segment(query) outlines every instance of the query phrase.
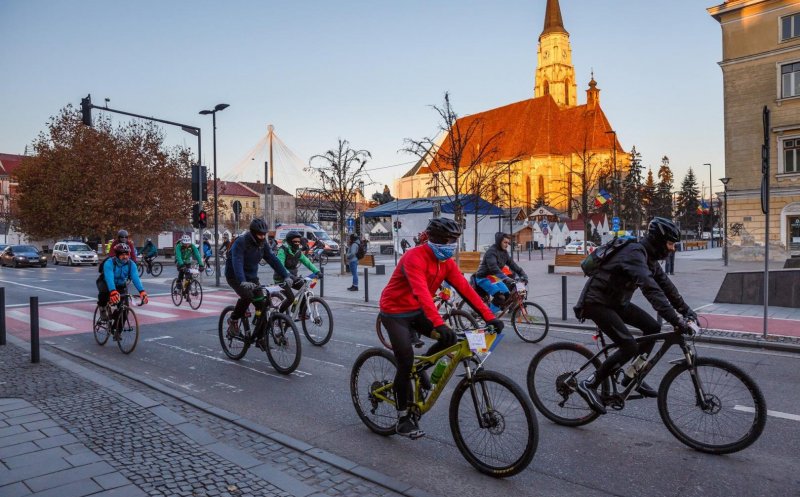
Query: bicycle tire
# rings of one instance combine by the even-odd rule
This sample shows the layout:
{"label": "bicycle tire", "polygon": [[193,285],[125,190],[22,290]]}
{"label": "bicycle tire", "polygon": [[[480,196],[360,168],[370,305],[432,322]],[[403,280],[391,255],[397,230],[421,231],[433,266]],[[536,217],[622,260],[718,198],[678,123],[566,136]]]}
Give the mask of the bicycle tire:
{"label": "bicycle tire", "polygon": [[206,276],[211,276],[213,275],[215,270],[213,262],[209,260],[204,269]]}
{"label": "bicycle tire", "polygon": [[174,306],[180,306],[183,300],[183,295],[182,291],[179,287],[177,278],[172,280],[171,289],[171,296]]}
{"label": "bicycle tire", "polygon": [[[225,307],[220,315],[218,327],[218,332],[221,346],[223,351],[229,359],[240,360],[247,352],[251,342],[245,338],[241,332],[236,336],[228,336],[228,329],[227,320],[234,309],[234,306],[230,305]],[[244,318],[241,323],[247,320]]]}
{"label": "bicycle tire", "polygon": [[[481,315],[474,311],[471,306],[467,305],[465,300],[461,300],[456,306],[456,310],[467,313],[472,319],[476,323],[476,327],[485,327],[486,325]],[[462,323],[462,329],[466,329],[469,323]]]}
{"label": "bicycle tire", "polygon": [[[742,450],[756,441],[763,431],[766,422],[767,408],[763,393],[751,377],[740,368],[726,361],[714,358],[696,358],[695,363],[695,372],[701,380],[704,392],[711,405],[706,409],[699,407],[696,391],[687,362],[681,363],[668,370],[661,383],[658,396],[658,407],[662,420],[668,429],[679,441],[698,451],[713,454],[728,454]],[[726,421],[730,424],[741,419],[741,434],[728,437],[721,437],[719,441],[703,440],[699,438],[705,431],[719,429]],[[692,429],[682,428],[677,425],[692,420],[688,418],[698,418],[697,426]],[[685,414],[675,415],[681,405],[685,405]],[[741,388],[738,393],[733,393],[738,379]],[[719,433],[710,433],[713,439],[718,439]],[[731,410],[720,414],[725,407]],[[717,369],[721,373],[714,373],[712,369]]]}
{"label": "bicycle tire", "polygon": [[452,329],[456,331],[473,330],[480,327],[477,321],[469,312],[463,310],[453,309],[446,317],[446,322]]}
{"label": "bicycle tire", "polygon": [[262,266],[266,266],[267,264],[266,260],[262,258],[259,262],[259,265]]}
{"label": "bicycle tire", "polygon": [[[480,370],[470,379],[464,378],[457,385],[451,399],[449,414],[450,428],[457,447],[466,460],[481,473],[497,478],[514,476],[528,467],[534,456],[538,445],[538,424],[533,406],[521,387],[504,375],[494,371]],[[471,394],[471,385],[475,387],[475,398]],[[482,447],[473,447],[473,443],[482,443]],[[489,425],[481,428],[479,420]],[[476,402],[480,411],[476,413]]]}
{"label": "bicycle tire", "polygon": [[101,322],[100,317],[101,306],[96,306],[93,318],[93,334],[95,339],[98,344],[102,346],[106,344],[109,338],[108,321]]}
{"label": "bicycle tire", "polygon": [[275,370],[282,374],[288,375],[295,371],[301,360],[302,348],[299,333],[296,326],[291,318],[282,313],[273,313],[266,324],[266,340],[267,344],[266,351],[269,361]]}
{"label": "bicycle tire", "polygon": [[202,303],[203,297],[203,291],[202,286],[198,280],[192,279],[189,284],[187,291],[187,300],[190,306],[194,310],[199,309]]}
{"label": "bicycle tire", "polygon": [[[332,313],[328,304],[322,299],[318,297],[312,297],[308,299],[306,312],[301,316],[301,324],[306,337],[314,346],[323,346],[331,339],[334,325]],[[317,305],[321,306],[325,316],[317,307]],[[306,319],[306,313],[310,319]],[[313,326],[319,330],[317,331],[311,326]],[[328,324],[325,327],[326,319]]]}
{"label": "bicycle tire", "polygon": [[384,328],[382,324],[380,315],[378,315],[376,321],[376,333],[380,342],[387,350],[392,350],[391,342],[388,335],[388,331]]}
{"label": "bicycle tire", "polygon": [[[556,424],[574,427],[587,424],[595,420],[600,415],[592,409],[575,390],[575,386],[580,379],[567,376],[572,372],[577,370],[592,358],[593,354],[583,346],[569,342],[557,342],[541,349],[532,359],[529,365],[526,377],[528,392],[534,404],[541,414]],[[599,358],[591,362],[594,368],[582,373],[584,379],[601,365]],[[607,381],[604,391],[609,387]]]}
{"label": "bicycle tire", "polygon": [[163,265],[159,262],[153,262],[151,266],[151,272],[152,276],[157,277],[161,274],[163,270]]}
{"label": "bicycle tire", "polygon": [[[373,432],[382,436],[389,436],[396,434],[396,424],[397,420],[396,405],[375,398],[371,393],[376,388],[393,383],[397,368],[395,356],[387,349],[371,348],[361,353],[354,362],[351,372],[350,385],[351,397],[357,414],[363,423]],[[392,391],[387,394],[393,399],[395,393]]]}
{"label": "bicycle tire", "polygon": [[[117,343],[120,350],[125,354],[129,354],[133,352],[138,342],[139,336],[139,326],[138,319],[133,309],[128,308],[123,314],[119,316],[118,321],[120,327],[119,331],[120,335]],[[131,324],[131,317],[133,322]]]}
{"label": "bicycle tire", "polygon": [[[549,330],[549,319],[543,308],[539,305],[533,302],[525,301],[519,306],[515,307],[511,315],[512,327],[519,338],[528,343],[537,343],[544,339],[547,335]],[[523,318],[525,322],[522,322]]]}
{"label": "bicycle tire", "polygon": [[319,259],[319,261],[320,265],[324,266],[325,265],[329,262],[329,259],[327,255],[322,254]]}
{"label": "bicycle tire", "polygon": [[144,273],[144,264],[137,264],[137,269],[139,277],[142,277]]}

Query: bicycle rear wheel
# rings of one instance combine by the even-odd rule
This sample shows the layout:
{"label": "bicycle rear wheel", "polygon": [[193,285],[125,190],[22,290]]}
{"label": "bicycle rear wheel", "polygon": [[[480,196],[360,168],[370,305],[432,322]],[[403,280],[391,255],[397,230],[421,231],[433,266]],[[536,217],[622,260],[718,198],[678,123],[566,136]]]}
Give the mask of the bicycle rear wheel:
{"label": "bicycle rear wheel", "polygon": [[535,406],[545,417],[558,424],[566,426],[578,426],[590,423],[599,416],[575,390],[577,383],[585,379],[601,365],[599,358],[593,361],[592,366],[577,375],[577,371],[592,358],[593,354],[582,345],[566,342],[559,342],[544,347],[532,359],[527,370],[527,386],[529,394]]}
{"label": "bicycle rear wheel", "polygon": [[271,364],[280,374],[290,374],[296,369],[300,362],[301,356],[301,345],[299,337],[299,333],[292,319],[281,313],[273,313],[270,317],[266,325],[266,336],[267,348],[266,353]]}
{"label": "bicycle rear wheel", "polygon": [[171,287],[171,297],[174,305],[179,307],[183,300],[183,294],[181,286],[178,283],[177,277],[176,279],[173,279]]}
{"label": "bicycle rear wheel", "polygon": [[219,319],[218,332],[221,346],[226,356],[232,359],[237,360],[241,359],[246,353],[251,343],[246,338],[246,333],[249,323],[246,318],[239,320],[240,329],[236,330],[230,328],[227,322],[234,310],[234,306],[228,306],[223,309]]}
{"label": "bicycle rear wheel", "polygon": [[142,263],[138,264],[137,265],[138,276],[142,277],[144,273],[144,264]]}
{"label": "bicycle rear wheel", "polygon": [[213,275],[215,270],[215,265],[214,267],[215,262],[211,260],[208,260],[206,265],[205,266],[204,271],[207,276],[211,276]]}
{"label": "bicycle rear wheel", "polygon": [[93,334],[96,341],[101,346],[107,343],[109,336],[109,320],[101,320],[101,306],[96,306],[93,318]]}
{"label": "bicycle rear wheel", "polygon": [[474,311],[471,306],[467,304],[465,300],[461,300],[456,306],[456,309],[461,312],[468,314],[471,318],[472,321],[465,321],[461,323],[461,329],[467,329],[474,322],[476,327],[485,327],[485,322],[481,315]]}
{"label": "bicycle rear wheel", "polygon": [[201,306],[203,298],[203,292],[202,287],[199,281],[194,279],[190,281],[187,292],[187,300],[191,308],[195,310]]}
{"label": "bicycle rear wheel", "polygon": [[482,473],[498,478],[513,476],[526,468],[534,457],[538,443],[538,426],[535,413],[530,401],[519,386],[507,377],[494,371],[480,370],[471,379],[463,378],[456,387],[451,400],[449,417],[452,434],[459,450],[469,463]]}
{"label": "bicycle rear wheel", "polygon": [[356,412],[364,424],[373,432],[383,436],[395,435],[396,429],[397,416],[393,389],[389,389],[383,396],[392,400],[392,404],[373,395],[374,390],[392,384],[397,370],[395,357],[392,353],[384,349],[376,348],[370,348],[360,354],[353,365],[351,372],[350,386],[351,396]]}
{"label": "bicycle rear wheel", "polygon": [[139,328],[138,319],[133,309],[127,308],[122,314],[118,321],[118,326],[119,338],[117,342],[119,349],[126,354],[130,354],[135,348],[138,342],[139,336]]}
{"label": "bicycle rear wheel", "polygon": [[464,310],[454,309],[444,316],[447,323],[452,329],[456,331],[473,330],[479,327],[479,325],[477,321],[471,313]]}
{"label": "bicycle rear wheel", "polygon": [[696,358],[694,368],[703,390],[705,401],[701,403],[689,366],[685,363],[676,365],[667,372],[660,385],[658,399],[659,412],[667,428],[679,441],[698,451],[714,454],[726,454],[739,451],[749,446],[759,438],[765,426],[767,411],[765,400],[758,386],[743,370],[728,362],[713,358]]}
{"label": "bicycle rear wheel", "polygon": [[159,262],[153,262],[151,266],[151,272],[152,276],[157,277],[161,274],[163,270],[163,265]]}
{"label": "bicycle rear wheel", "polygon": [[324,345],[331,339],[333,330],[334,323],[332,313],[329,306],[325,301],[318,297],[310,297],[307,302],[307,308],[305,311],[305,315],[301,316],[301,322],[304,333],[307,338],[313,345],[320,346]]}
{"label": "bicycle rear wheel", "polygon": [[515,332],[523,341],[530,343],[535,343],[539,342],[545,338],[549,330],[549,320],[547,315],[543,308],[537,304],[525,301],[521,306],[515,307],[512,313],[511,318],[512,325]]}

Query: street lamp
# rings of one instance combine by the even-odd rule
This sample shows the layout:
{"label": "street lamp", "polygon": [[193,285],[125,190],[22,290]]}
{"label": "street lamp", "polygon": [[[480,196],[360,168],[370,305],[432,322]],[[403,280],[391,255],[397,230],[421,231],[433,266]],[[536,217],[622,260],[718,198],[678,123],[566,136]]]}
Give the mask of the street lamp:
{"label": "street lamp", "polygon": [[720,179],[722,183],[724,188],[723,197],[724,206],[723,215],[723,254],[724,266],[728,266],[728,254],[727,233],[728,229],[727,216],[727,186],[731,178],[729,177],[725,177]]}
{"label": "street lamp", "polygon": [[712,170],[711,163],[704,163],[703,166],[709,166],[709,219],[710,217],[709,225],[709,229],[711,233],[711,238],[710,236],[712,246],[713,248],[713,222],[714,218],[713,201],[712,175]]}
{"label": "street lamp", "polygon": [[617,204],[619,201],[619,188],[617,176],[616,144],[617,140],[616,131],[614,130],[610,130],[605,132],[605,134],[612,134],[613,136],[612,147],[613,167],[612,180],[614,195],[612,206],[612,215],[617,218]]}
{"label": "street lamp", "polygon": [[229,105],[222,103],[215,106],[213,110],[203,110],[198,113],[202,115],[212,115],[213,139],[213,178],[214,186],[213,190],[214,202],[213,210],[214,214],[214,244],[215,266],[215,283],[218,288],[220,285],[220,270],[218,252],[219,239],[218,224],[218,196],[217,173],[216,146],[216,113],[229,107]]}

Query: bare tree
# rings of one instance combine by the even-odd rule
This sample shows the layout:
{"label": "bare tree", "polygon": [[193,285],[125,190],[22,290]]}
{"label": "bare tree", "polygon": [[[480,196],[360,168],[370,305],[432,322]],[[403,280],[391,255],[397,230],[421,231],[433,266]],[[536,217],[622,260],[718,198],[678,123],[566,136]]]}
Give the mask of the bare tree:
{"label": "bare tree", "polygon": [[328,151],[321,155],[314,155],[309,160],[309,167],[305,169],[314,174],[319,178],[321,186],[321,196],[337,211],[341,256],[341,272],[344,273],[346,254],[345,228],[347,213],[354,210],[355,203],[360,193],[362,187],[373,183],[365,169],[368,159],[372,159],[369,150],[352,150],[348,141],[340,138],[337,147]]}
{"label": "bare tree", "polygon": [[486,165],[478,165],[472,168],[468,176],[468,180],[465,186],[465,193],[472,197],[474,212],[474,227],[475,233],[473,247],[474,252],[478,250],[478,227],[480,219],[485,216],[480,216],[480,199],[492,198],[496,193],[497,189],[496,185],[504,173],[502,169],[495,164],[490,164]]}

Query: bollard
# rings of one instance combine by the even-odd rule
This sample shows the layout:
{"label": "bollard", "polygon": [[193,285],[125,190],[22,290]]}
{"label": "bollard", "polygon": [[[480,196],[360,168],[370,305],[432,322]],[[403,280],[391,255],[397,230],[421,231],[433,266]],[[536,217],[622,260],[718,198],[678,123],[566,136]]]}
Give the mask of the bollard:
{"label": "bollard", "polygon": [[0,286],[0,345],[6,345],[6,330],[5,307],[5,288]]}
{"label": "bollard", "polygon": [[320,284],[320,298],[324,298],[324,267],[320,265],[319,271],[323,277],[319,282]]}
{"label": "bollard", "polygon": [[39,327],[38,304],[38,297],[32,296],[30,299],[30,317],[31,339],[31,363],[40,363],[39,350]]}
{"label": "bollard", "polygon": [[562,280],[562,320],[567,321],[567,278],[564,274],[561,278]]}
{"label": "bollard", "polygon": [[528,250],[529,261],[531,261],[531,248],[529,245]]}
{"label": "bollard", "polygon": [[543,260],[544,249],[543,245],[540,245],[540,248],[541,260]]}
{"label": "bollard", "polygon": [[369,302],[369,296],[368,275],[368,269],[366,266],[364,269],[364,288],[365,294],[364,296],[365,302]]}

